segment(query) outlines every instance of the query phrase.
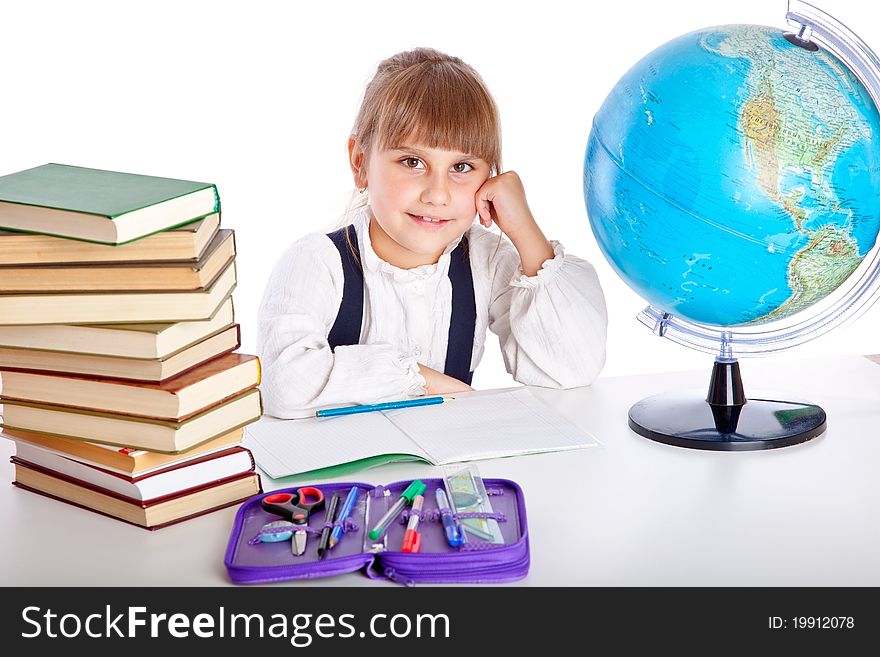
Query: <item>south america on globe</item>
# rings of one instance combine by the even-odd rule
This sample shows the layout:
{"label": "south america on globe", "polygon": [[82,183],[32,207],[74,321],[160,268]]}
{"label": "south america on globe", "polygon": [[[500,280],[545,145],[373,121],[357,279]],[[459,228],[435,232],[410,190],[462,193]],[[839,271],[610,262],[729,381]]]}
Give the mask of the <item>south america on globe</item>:
{"label": "south america on globe", "polygon": [[725,327],[764,323],[794,315],[827,297],[850,276],[876,243],[880,223],[880,115],[862,83],[831,53],[792,44],[778,28],[731,24],[686,34],[651,52],[626,73],[609,94],[593,121],[584,164],[584,194],[591,226],[602,251],[624,281],[656,308],[698,323]]}

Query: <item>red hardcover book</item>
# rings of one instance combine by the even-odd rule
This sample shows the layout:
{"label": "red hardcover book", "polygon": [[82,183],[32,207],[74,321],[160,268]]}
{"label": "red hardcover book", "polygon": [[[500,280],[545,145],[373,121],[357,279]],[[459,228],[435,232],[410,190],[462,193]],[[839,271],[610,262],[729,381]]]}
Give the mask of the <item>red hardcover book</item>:
{"label": "red hardcover book", "polygon": [[254,470],[254,463],[251,453],[242,446],[232,446],[220,451],[183,460],[134,476],[73,458],[46,448],[22,442],[16,442],[16,455],[12,458],[15,463],[69,477],[73,479],[148,505],[167,497],[178,495]]}
{"label": "red hardcover book", "polygon": [[248,471],[194,488],[144,502],[126,497],[117,493],[75,478],[34,465],[23,462],[13,457],[15,472],[14,484],[18,487],[104,515],[152,530],[163,527],[238,503],[262,491],[260,477],[256,472]]}

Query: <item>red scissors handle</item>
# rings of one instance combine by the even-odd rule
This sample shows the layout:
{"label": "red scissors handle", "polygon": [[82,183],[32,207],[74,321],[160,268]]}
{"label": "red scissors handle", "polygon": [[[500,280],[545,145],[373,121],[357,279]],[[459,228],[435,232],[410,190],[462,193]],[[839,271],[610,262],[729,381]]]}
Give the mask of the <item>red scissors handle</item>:
{"label": "red scissors handle", "polygon": [[302,487],[297,490],[298,498],[299,496],[298,506],[309,513],[323,505],[324,501],[324,497],[323,493],[320,489],[313,487]]}
{"label": "red scissors handle", "polygon": [[302,487],[293,494],[289,493],[276,493],[265,496],[261,502],[263,509],[270,513],[281,516],[289,520],[293,520],[300,516],[304,521],[313,510],[321,507],[324,502],[324,495],[320,489],[312,487]]}

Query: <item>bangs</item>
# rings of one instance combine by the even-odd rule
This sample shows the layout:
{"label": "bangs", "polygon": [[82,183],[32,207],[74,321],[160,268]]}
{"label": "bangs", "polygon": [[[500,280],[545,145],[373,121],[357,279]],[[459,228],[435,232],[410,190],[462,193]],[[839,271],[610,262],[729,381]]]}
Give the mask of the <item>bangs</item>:
{"label": "bangs", "polygon": [[486,161],[496,174],[501,169],[501,139],[497,108],[489,93],[477,77],[452,63],[422,62],[403,71],[391,81],[378,110],[374,130],[380,148],[385,149],[417,144],[474,155]]}

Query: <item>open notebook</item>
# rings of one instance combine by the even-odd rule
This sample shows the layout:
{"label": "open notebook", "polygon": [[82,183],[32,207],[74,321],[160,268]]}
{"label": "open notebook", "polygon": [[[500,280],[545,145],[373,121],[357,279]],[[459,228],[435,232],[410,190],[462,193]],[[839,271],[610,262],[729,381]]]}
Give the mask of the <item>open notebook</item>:
{"label": "open notebook", "polygon": [[249,426],[244,444],[251,450],[258,465],[272,478],[276,478],[348,464],[352,470],[398,460],[422,460],[437,466],[457,462],[572,449],[597,445],[596,440],[536,398],[527,388],[494,392],[465,394],[437,405],[323,418],[280,420],[264,416],[258,423]]}

